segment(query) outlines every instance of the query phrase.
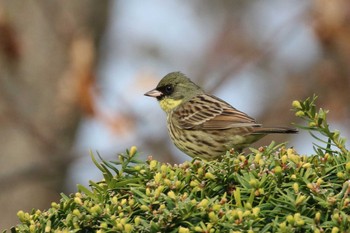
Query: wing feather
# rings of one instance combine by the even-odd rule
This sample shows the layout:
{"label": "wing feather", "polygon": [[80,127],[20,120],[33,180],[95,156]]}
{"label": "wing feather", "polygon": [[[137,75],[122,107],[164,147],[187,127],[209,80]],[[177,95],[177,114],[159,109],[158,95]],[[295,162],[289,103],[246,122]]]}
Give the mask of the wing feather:
{"label": "wing feather", "polygon": [[222,100],[214,96],[209,95],[205,94],[201,94],[193,98],[187,102],[183,104],[177,109],[173,113],[172,117],[176,126],[185,129],[226,129],[238,127],[257,127],[261,125],[256,124],[255,120],[244,113],[234,108],[229,104]]}

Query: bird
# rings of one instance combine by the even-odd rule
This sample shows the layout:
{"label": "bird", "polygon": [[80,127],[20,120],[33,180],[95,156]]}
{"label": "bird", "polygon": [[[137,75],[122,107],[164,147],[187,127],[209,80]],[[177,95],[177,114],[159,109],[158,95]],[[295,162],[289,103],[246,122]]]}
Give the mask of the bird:
{"label": "bird", "polygon": [[155,89],[148,91],[144,95],[149,97],[153,97],[157,99],[161,108],[166,114],[168,131],[171,139],[175,146],[183,152],[193,158],[198,157],[205,160],[214,160],[222,157],[228,151],[236,151],[240,152],[244,149],[268,134],[275,134],[273,133],[285,134],[298,133],[297,129],[286,127],[264,127],[260,124],[256,123],[255,119],[243,112],[238,110],[223,100],[213,95],[205,93],[202,88],[190,80],[187,76],[180,72],[171,72],[162,78]]}

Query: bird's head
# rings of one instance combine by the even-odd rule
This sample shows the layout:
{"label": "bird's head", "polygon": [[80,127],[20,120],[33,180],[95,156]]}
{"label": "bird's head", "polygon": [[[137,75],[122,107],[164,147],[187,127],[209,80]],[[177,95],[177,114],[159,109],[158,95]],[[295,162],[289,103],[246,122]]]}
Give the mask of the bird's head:
{"label": "bird's head", "polygon": [[162,79],[158,84],[156,88],[144,94],[148,96],[157,98],[162,109],[167,113],[173,110],[177,107],[182,103],[187,101],[193,97],[204,92],[194,83],[183,74],[179,72],[173,72],[168,74],[164,77]]}

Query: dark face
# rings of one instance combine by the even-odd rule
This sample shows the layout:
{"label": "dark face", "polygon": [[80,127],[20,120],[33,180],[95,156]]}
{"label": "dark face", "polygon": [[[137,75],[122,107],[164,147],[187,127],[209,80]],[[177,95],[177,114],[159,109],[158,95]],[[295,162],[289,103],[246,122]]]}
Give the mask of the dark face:
{"label": "dark face", "polygon": [[176,100],[185,100],[189,99],[195,95],[202,92],[200,88],[184,75],[179,72],[173,72],[165,76],[159,83],[155,89],[145,93],[146,96],[155,97],[159,102],[165,98]]}
{"label": "dark face", "polygon": [[168,84],[164,86],[157,87],[156,90],[162,93],[161,95],[156,97],[158,101],[162,100],[164,97],[168,97],[171,96],[174,92],[175,88],[174,84]]}

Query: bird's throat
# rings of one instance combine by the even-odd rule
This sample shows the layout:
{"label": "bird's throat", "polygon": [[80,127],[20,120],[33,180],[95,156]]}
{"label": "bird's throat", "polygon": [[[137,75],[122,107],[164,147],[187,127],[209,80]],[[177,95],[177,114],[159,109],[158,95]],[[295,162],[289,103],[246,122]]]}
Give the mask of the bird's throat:
{"label": "bird's throat", "polygon": [[172,111],[175,108],[180,104],[181,104],[182,100],[180,99],[181,100],[176,100],[168,98],[165,98],[159,102],[161,108],[166,112]]}

